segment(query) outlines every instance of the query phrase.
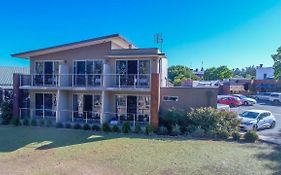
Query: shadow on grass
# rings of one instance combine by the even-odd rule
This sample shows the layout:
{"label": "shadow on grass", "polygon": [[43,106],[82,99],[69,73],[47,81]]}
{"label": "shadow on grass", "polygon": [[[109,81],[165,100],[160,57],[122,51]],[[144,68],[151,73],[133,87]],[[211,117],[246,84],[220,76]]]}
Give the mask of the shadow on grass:
{"label": "shadow on grass", "polygon": [[[267,163],[265,166],[266,169],[269,169],[273,171],[274,172],[273,175],[281,175],[281,147],[280,145],[262,144],[251,144],[246,146],[252,149],[255,148],[258,150],[256,154],[255,153],[255,158],[256,158],[261,161],[267,161]],[[269,147],[272,149],[267,149]]]}
{"label": "shadow on grass", "polygon": [[44,150],[62,147],[92,142],[96,142],[105,140],[114,139],[118,138],[118,135],[114,134],[96,134],[91,131],[76,130],[70,129],[43,128],[38,127],[20,127],[6,126],[0,125],[0,152],[10,152],[15,151],[21,148],[28,149]]}

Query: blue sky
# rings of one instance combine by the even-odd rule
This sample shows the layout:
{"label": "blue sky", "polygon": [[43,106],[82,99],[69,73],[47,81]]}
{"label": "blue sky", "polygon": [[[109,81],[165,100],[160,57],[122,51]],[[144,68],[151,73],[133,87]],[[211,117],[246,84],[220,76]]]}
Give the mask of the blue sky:
{"label": "blue sky", "polygon": [[128,1],[118,0],[96,1],[87,0],[73,1],[37,0],[15,1],[0,1],[0,66],[28,66],[28,61],[10,57],[10,54],[30,50],[86,39],[114,33],[119,33],[140,47],[157,47],[152,38],[155,33],[162,33],[164,38],[163,51],[168,55],[169,65],[181,64],[195,68],[201,67],[201,62],[204,61],[204,67],[227,65],[231,68],[262,64],[270,67],[273,63],[270,56],[281,44],[281,0],[213,0],[177,0],[173,1],[167,0],[134,0]]}

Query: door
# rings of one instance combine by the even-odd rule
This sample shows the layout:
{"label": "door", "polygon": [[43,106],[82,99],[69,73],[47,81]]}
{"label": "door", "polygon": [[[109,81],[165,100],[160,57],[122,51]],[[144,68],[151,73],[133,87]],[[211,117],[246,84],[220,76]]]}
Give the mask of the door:
{"label": "door", "polygon": [[128,74],[127,81],[127,85],[132,86],[136,85],[137,76],[138,72],[138,61],[136,60],[129,60],[128,63],[128,68],[127,66]]}
{"label": "door", "polygon": [[85,68],[86,64],[85,61],[76,61],[75,64],[75,85],[80,86],[85,86],[86,82],[86,76],[85,78],[86,70],[86,66]]}
{"label": "door", "polygon": [[83,104],[84,115],[86,115],[83,117],[92,118],[93,104],[93,96],[91,95],[84,95],[83,102],[84,106]]}
{"label": "door", "polygon": [[43,117],[43,94],[35,94],[35,116],[38,117]]}
{"label": "door", "polygon": [[137,112],[137,96],[127,96],[127,113],[128,119],[133,121],[134,120],[134,116],[136,116]]}
{"label": "door", "polygon": [[261,128],[259,129],[267,127],[266,126],[266,113],[263,113],[259,115],[258,118],[258,125],[257,123],[258,127],[259,128]]}

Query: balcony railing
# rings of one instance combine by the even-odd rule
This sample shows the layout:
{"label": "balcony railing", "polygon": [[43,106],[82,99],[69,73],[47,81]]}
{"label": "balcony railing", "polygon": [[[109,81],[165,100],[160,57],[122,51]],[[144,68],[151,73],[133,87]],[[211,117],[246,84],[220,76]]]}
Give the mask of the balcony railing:
{"label": "balcony railing", "polygon": [[145,126],[150,123],[150,115],[144,114],[136,114],[132,113],[122,114],[106,112],[104,115],[110,124],[115,125],[115,124],[120,125],[125,124],[123,123],[128,123],[134,127],[138,124],[142,126]]}
{"label": "balcony railing", "polygon": [[20,75],[20,86],[23,87],[80,87],[84,87],[88,88],[95,87],[102,87],[123,88],[150,88],[150,74],[61,74],[57,75],[43,74],[41,75],[37,74],[35,75]]}
{"label": "balcony railing", "polygon": [[146,114],[137,114],[129,113],[122,115],[120,114],[107,112],[102,115],[100,112],[88,111],[83,111],[61,110],[59,111],[44,109],[21,108],[19,110],[20,114],[19,115],[20,119],[26,119],[48,120],[66,122],[81,123],[96,124],[100,124],[101,122],[102,116],[109,124],[114,125],[121,125],[127,122],[128,123],[132,126],[134,127],[138,124],[142,126],[145,126],[150,123],[150,115]]}

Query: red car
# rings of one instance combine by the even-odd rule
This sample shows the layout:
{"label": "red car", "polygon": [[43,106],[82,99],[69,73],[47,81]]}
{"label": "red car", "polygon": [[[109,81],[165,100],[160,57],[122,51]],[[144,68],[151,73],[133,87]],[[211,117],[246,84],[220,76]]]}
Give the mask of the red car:
{"label": "red car", "polygon": [[231,107],[237,107],[242,105],[243,103],[243,102],[240,98],[231,96],[222,96],[224,97],[219,97],[217,101],[218,103],[228,105]]}

